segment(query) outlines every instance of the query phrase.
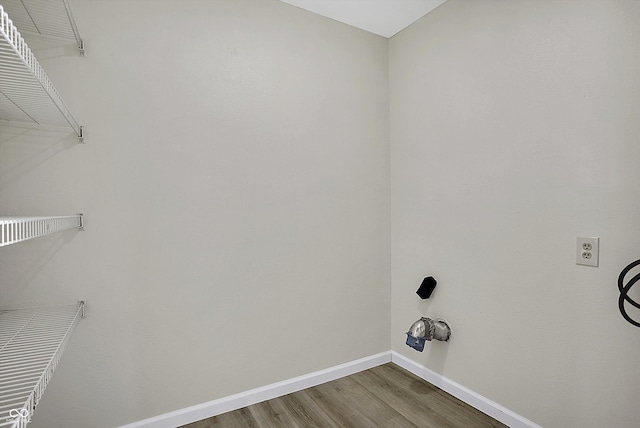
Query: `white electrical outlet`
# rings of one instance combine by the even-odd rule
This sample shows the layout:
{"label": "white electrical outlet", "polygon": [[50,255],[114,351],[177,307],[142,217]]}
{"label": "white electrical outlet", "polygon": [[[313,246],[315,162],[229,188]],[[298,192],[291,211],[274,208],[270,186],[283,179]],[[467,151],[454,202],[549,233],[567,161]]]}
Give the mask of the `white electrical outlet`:
{"label": "white electrical outlet", "polygon": [[576,244],[576,264],[580,265],[584,265],[597,267],[599,263],[599,237],[577,237]]}

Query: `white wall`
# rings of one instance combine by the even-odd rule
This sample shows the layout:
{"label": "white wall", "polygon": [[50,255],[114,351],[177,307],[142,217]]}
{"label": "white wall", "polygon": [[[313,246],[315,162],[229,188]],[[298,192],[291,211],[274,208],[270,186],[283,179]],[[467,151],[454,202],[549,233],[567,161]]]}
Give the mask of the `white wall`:
{"label": "white wall", "polygon": [[[640,421],[639,330],[626,323],[617,311],[617,274],[626,264],[640,257],[640,237],[636,231],[640,214],[640,41],[640,1],[615,1],[474,1],[450,0],[423,19],[391,39],[389,48],[390,74],[392,199],[392,349],[546,427],[633,427]],[[421,354],[404,345],[404,331],[421,315],[446,318],[454,328],[452,342],[432,344]],[[575,238],[587,235],[601,238],[600,268],[575,266]],[[414,293],[424,276],[434,275],[439,283],[430,301],[420,301]]]}
{"label": "white wall", "polygon": [[76,145],[66,131],[30,130],[2,123],[0,146],[0,212],[4,215],[86,213],[86,229],[3,248],[0,260],[0,304],[7,308],[88,300],[88,318],[82,321],[34,417],[33,427],[114,427],[389,350],[390,261],[388,68],[387,40],[273,0],[105,1],[75,0],[71,3],[88,50],[84,59],[64,48],[40,51],[41,62],[86,131],[86,145]]}

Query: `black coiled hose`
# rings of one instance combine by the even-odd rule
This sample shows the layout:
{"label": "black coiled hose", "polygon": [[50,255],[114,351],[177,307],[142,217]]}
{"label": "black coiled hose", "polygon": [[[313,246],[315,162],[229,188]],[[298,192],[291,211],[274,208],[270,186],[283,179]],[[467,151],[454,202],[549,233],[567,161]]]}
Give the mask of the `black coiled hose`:
{"label": "black coiled hose", "polygon": [[618,280],[618,286],[620,293],[618,303],[619,309],[622,315],[628,322],[637,327],[640,327],[640,322],[633,320],[626,311],[624,303],[626,301],[636,308],[640,309],[640,304],[629,297],[628,294],[629,290],[640,280],[640,272],[631,278],[627,284],[624,284],[624,278],[629,271],[640,264],[640,260],[636,260],[624,268],[620,274]]}

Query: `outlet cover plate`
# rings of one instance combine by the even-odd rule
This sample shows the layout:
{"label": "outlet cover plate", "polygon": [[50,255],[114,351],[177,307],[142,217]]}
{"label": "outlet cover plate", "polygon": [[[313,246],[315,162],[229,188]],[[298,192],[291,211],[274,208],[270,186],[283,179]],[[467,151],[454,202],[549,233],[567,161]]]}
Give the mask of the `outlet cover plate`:
{"label": "outlet cover plate", "polygon": [[599,237],[577,237],[576,244],[576,264],[597,267],[599,264]]}

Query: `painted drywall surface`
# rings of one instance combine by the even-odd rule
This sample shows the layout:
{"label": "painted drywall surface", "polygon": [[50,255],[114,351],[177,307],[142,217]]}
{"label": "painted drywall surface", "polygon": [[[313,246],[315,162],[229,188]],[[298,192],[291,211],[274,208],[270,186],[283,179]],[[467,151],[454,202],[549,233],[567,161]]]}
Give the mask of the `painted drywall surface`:
{"label": "painted drywall surface", "polygon": [[68,135],[2,126],[0,208],[4,215],[85,212],[86,229],[1,249],[2,306],[19,307],[88,299],[88,318],[81,323],[33,419],[33,427],[114,427],[389,350],[390,255],[387,40],[276,1],[74,1],[72,6],[88,49],[85,59],[64,48],[40,52],[41,62],[86,130],[86,145],[76,145]]}
{"label": "painted drywall surface", "polygon": [[[640,45],[640,3],[635,1],[449,1],[389,41],[390,80],[392,215],[392,349],[545,427],[633,427],[640,421],[640,363],[640,330],[626,323],[617,311],[616,275],[628,263],[640,257],[637,224],[640,213]],[[404,333],[420,315],[446,318],[454,329],[451,343],[430,343],[422,354],[404,345]],[[600,236],[600,267],[575,266],[575,237]],[[414,293],[424,276],[433,275],[439,283],[431,299],[422,302]]]}

